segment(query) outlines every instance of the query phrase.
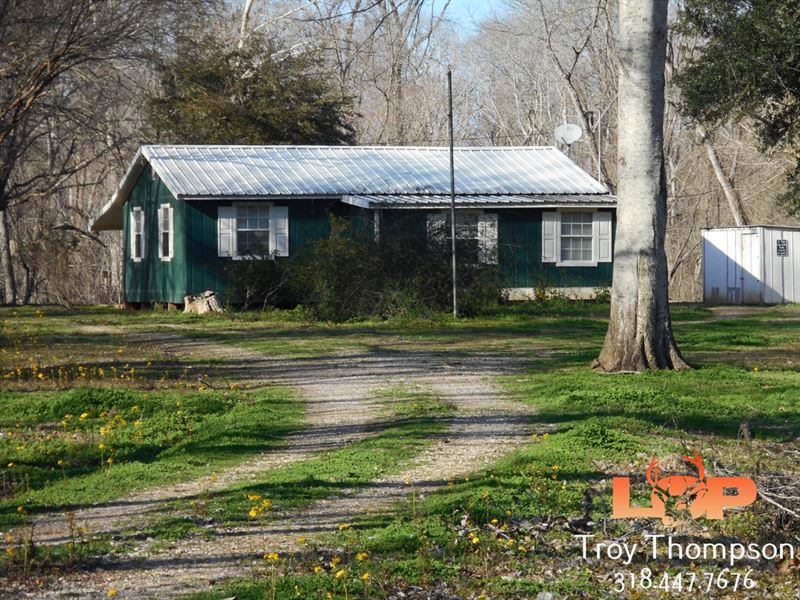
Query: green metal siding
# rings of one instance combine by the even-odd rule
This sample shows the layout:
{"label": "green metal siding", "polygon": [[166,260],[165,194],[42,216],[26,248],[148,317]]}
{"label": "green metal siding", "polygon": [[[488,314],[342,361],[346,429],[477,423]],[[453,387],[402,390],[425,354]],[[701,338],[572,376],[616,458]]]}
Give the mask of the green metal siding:
{"label": "green metal siding", "polygon": [[[498,211],[498,229],[499,265],[504,284],[508,287],[535,287],[542,285],[557,287],[610,287],[612,278],[612,263],[600,263],[595,267],[559,267],[552,263],[541,263],[542,245],[542,209],[511,209]],[[615,233],[615,215],[612,215],[612,240]]]}
{"label": "green metal siding", "polygon": [[[124,210],[125,278],[125,298],[132,302],[182,302],[184,295],[213,290],[225,298],[226,286],[225,268],[233,259],[217,257],[217,207],[231,205],[231,201],[177,201],[148,166],[134,188]],[[499,268],[505,287],[534,287],[541,285],[560,287],[602,287],[611,285],[612,263],[601,263],[596,267],[558,267],[553,263],[541,263],[542,209],[505,209],[498,211]],[[318,199],[274,202],[289,207],[290,257],[295,256],[312,243],[330,235],[330,214],[350,219],[358,235],[369,235],[373,231],[374,217],[369,211],[345,205],[335,200]],[[427,215],[435,211],[383,210],[380,219],[381,236],[425,236]],[[161,261],[158,256],[158,238],[157,213],[159,205],[168,202],[174,210],[174,256],[172,261]],[[130,257],[130,210],[141,205],[145,214],[145,259],[135,264]],[[617,227],[612,216],[612,230]]]}
{"label": "green metal siding", "polygon": [[[163,183],[148,166],[144,169],[123,208],[123,224],[125,267],[125,299],[130,302],[161,302],[182,303],[186,285],[186,255],[184,217],[184,203],[176,200]],[[158,255],[158,209],[161,204],[169,204],[173,209],[173,258],[169,261],[161,260]],[[139,262],[133,262],[131,255],[130,212],[135,207],[141,207],[144,215],[144,258]]]}
{"label": "green metal siding", "polygon": [[[498,209],[498,265],[504,287],[535,287],[542,285],[557,287],[605,287],[611,285],[612,263],[600,263],[595,267],[558,267],[553,263],[541,263],[542,209]],[[427,215],[441,211],[403,210],[384,210],[381,219],[381,234],[396,236],[411,235],[418,236],[426,234]],[[615,217],[612,215],[612,231],[615,227]]]}
{"label": "green metal siding", "polygon": [[[189,294],[198,294],[206,290],[214,290],[225,300],[227,286],[225,268],[231,264],[232,258],[218,257],[217,222],[217,211],[220,206],[230,206],[234,203],[230,201],[190,201],[184,203],[186,212],[188,260],[187,269],[187,289]],[[275,201],[275,206],[289,206],[289,257],[296,256],[301,250],[317,240],[327,237],[330,233],[330,214],[333,213],[346,218],[351,208],[336,201],[319,199],[317,200],[300,200],[285,202]]]}

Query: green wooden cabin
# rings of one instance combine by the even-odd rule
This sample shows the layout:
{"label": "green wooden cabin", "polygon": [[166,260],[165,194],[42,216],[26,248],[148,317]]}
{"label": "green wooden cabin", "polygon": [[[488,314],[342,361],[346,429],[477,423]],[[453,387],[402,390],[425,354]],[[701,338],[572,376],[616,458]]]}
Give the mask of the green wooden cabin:
{"label": "green wooden cabin", "polygon": [[[124,292],[127,303],[184,302],[184,296],[212,289],[225,297],[224,265],[265,250],[278,260],[289,259],[305,246],[329,234],[331,214],[350,219],[376,236],[390,229],[433,235],[447,228],[450,202],[449,157],[447,148],[427,147],[267,146],[182,146],[142,145],[116,192],[92,222],[92,230],[122,230],[124,238]],[[454,150],[458,236],[475,240],[480,260],[497,264],[512,300],[530,297],[537,286],[547,284],[575,297],[589,297],[597,288],[611,286],[615,200],[604,187],[554,147],[467,147]]]}

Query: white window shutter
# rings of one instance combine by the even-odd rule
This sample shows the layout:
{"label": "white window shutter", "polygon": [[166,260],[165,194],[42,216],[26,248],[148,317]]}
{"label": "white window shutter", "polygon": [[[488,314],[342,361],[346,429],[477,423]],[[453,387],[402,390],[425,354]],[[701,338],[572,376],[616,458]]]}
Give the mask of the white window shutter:
{"label": "white window shutter", "polygon": [[231,257],[234,255],[236,222],[236,208],[232,206],[220,206],[218,209],[217,222],[218,244],[218,256],[223,257]]}
{"label": "white window shutter", "polygon": [[443,213],[431,213],[427,215],[427,231],[428,239],[440,244],[444,244],[447,237],[447,216]]}
{"label": "white window shutter", "polygon": [[552,263],[557,261],[559,241],[560,237],[558,233],[560,222],[560,214],[556,211],[544,211],[542,215],[542,263]]}
{"label": "white window shutter", "polygon": [[164,258],[169,256],[169,248],[163,248],[163,235],[168,229],[168,224],[167,220],[168,216],[168,207],[161,205],[158,209],[158,254],[159,258]]}
{"label": "white window shutter", "polygon": [[174,227],[174,207],[170,206],[169,205],[168,212],[169,238],[169,246],[168,250],[170,258],[174,257],[174,240],[175,236]]}
{"label": "white window shutter", "polygon": [[498,217],[497,213],[484,213],[479,216],[478,221],[478,236],[480,251],[480,262],[487,264],[498,264]]}
{"label": "white window shutter", "polygon": [[612,237],[611,216],[611,212],[604,212],[598,211],[594,213],[593,227],[594,231],[593,239],[594,249],[594,257],[597,262],[612,262]]}
{"label": "white window shutter", "polygon": [[274,256],[285,257],[289,256],[289,222],[288,207],[284,206],[272,206],[269,211],[270,227],[270,251]]}
{"label": "white window shutter", "polygon": [[137,211],[134,209],[129,212],[130,243],[130,256],[133,261],[137,260],[136,251],[136,232],[137,228],[136,213]]}

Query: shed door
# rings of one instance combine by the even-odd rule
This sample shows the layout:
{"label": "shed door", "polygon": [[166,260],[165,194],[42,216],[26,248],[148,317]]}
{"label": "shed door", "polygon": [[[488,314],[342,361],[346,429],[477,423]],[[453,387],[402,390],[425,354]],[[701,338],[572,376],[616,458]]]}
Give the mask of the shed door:
{"label": "shed door", "polygon": [[757,232],[742,232],[741,237],[741,258],[742,304],[763,304],[762,289],[763,289],[761,277],[761,252],[759,236]]}

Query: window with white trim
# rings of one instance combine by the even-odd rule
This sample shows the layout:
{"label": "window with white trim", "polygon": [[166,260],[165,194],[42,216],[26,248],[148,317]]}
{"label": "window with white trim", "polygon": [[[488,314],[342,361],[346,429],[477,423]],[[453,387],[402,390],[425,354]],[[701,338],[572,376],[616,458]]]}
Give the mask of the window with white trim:
{"label": "window with white trim", "polygon": [[554,263],[560,267],[596,266],[604,262],[612,262],[613,254],[612,225],[612,213],[608,211],[589,209],[578,210],[572,209],[559,209],[561,210],[544,211],[542,215],[542,263]]}
{"label": "window with white trim", "polygon": [[[456,228],[457,250],[458,259],[468,263],[497,264],[497,213],[485,213],[481,210],[467,210],[461,209],[456,211]],[[440,244],[450,244],[451,235],[450,210],[444,210],[439,213],[430,213],[427,218],[428,238]]]}
{"label": "window with white trim", "polygon": [[137,262],[141,261],[144,257],[144,214],[141,207],[133,207],[130,213],[131,247],[131,257],[132,261]]}
{"label": "window with white trim", "polygon": [[289,206],[276,206],[268,202],[251,203],[237,203],[230,206],[218,206],[217,214],[218,256],[238,259],[250,257],[264,257],[271,256],[284,257],[289,255]]}
{"label": "window with white trim", "polygon": [[593,262],[593,212],[562,212],[560,223],[560,262]]}
{"label": "window with white trim", "polygon": [[174,236],[173,213],[173,208],[168,204],[162,204],[159,208],[158,218],[159,222],[159,256],[162,261],[170,261],[173,257]]}
{"label": "window with white trim", "polygon": [[251,205],[236,205],[236,256],[260,256],[270,254],[269,239],[270,228],[269,205]]}

